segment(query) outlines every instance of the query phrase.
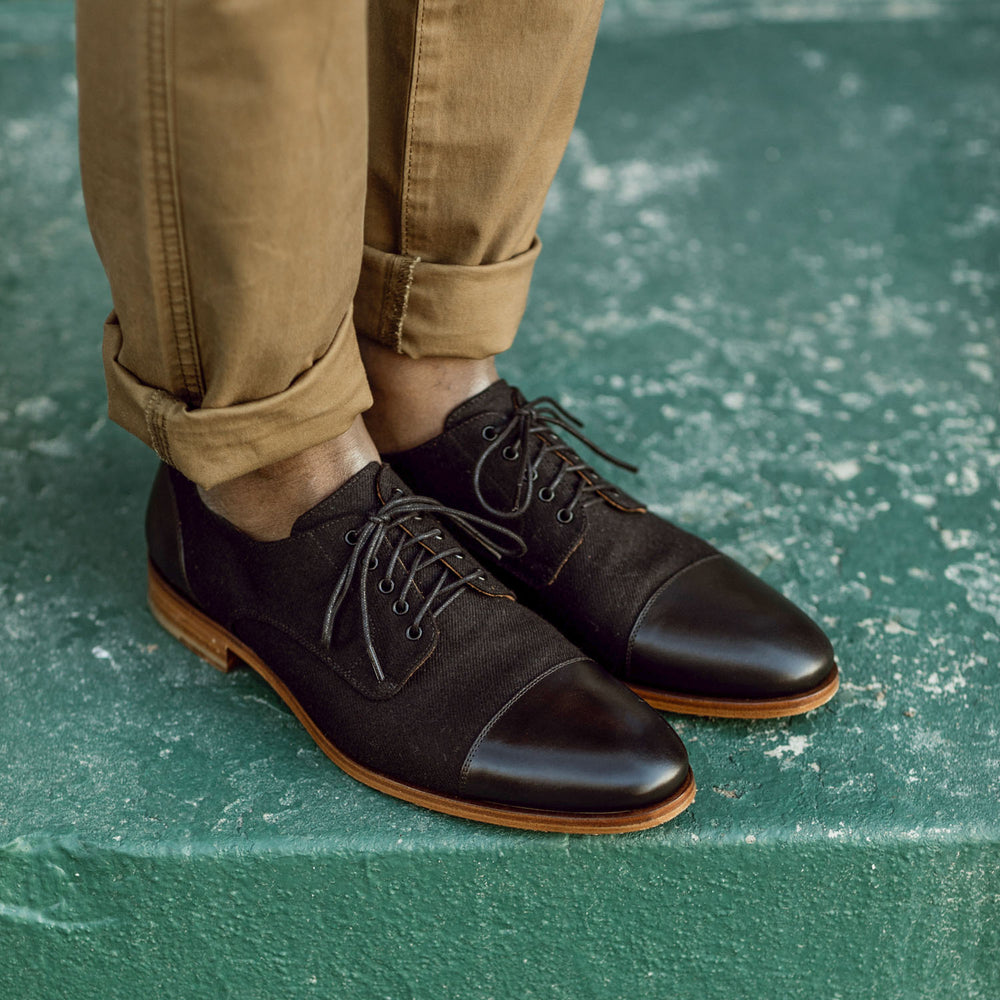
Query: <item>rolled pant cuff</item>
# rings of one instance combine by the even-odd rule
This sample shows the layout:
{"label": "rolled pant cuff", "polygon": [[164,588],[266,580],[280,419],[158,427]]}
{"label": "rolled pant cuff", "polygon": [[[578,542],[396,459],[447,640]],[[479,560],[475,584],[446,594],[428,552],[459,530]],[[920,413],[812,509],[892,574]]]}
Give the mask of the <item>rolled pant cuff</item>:
{"label": "rolled pant cuff", "polygon": [[194,408],[163,390],[144,383],[118,361],[123,336],[116,316],[112,313],[104,327],[104,359],[111,419],[152,447],[163,460],[205,489],[304,451],[347,431],[359,413],[371,406],[372,399],[348,314],[328,350],[283,391],[268,397],[218,408]]}
{"label": "rolled pant cuff", "polygon": [[439,357],[485,358],[506,351],[513,342],[525,308],[534,264],[542,246],[536,236],[527,251],[503,262],[473,266],[424,262],[418,257],[387,253],[366,245],[354,308],[357,333],[412,358]]}

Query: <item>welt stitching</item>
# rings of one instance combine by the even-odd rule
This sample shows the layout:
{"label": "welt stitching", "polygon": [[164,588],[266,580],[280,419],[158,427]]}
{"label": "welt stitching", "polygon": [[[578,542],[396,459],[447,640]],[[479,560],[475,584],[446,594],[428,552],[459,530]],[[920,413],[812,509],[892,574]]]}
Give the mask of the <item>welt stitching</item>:
{"label": "welt stitching", "polygon": [[150,11],[148,40],[150,73],[148,78],[152,149],[153,183],[161,248],[163,276],[166,287],[169,318],[177,361],[185,392],[194,400],[200,400],[204,393],[199,353],[195,339],[186,256],[183,245],[179,190],[172,124],[172,107],[168,73],[168,40],[169,0],[153,0]]}

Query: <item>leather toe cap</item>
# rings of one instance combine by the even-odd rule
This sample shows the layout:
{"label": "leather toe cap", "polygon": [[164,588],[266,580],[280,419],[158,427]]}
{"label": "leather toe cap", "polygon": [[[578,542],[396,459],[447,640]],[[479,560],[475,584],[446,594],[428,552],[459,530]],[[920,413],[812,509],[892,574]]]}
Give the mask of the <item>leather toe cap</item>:
{"label": "leather toe cap", "polygon": [[653,595],[640,617],[631,642],[627,676],[629,683],[715,698],[748,699],[782,698],[808,691],[822,684],[836,670],[832,646],[822,630],[800,609],[731,558],[719,554],[692,565],[672,578]]}
{"label": "leather toe cap", "polygon": [[463,770],[462,794],[468,797],[524,807],[572,812],[618,812],[664,801],[680,789],[689,777],[688,756],[678,736],[658,714],[591,661],[578,659],[549,672],[518,695],[485,728],[469,754]]}

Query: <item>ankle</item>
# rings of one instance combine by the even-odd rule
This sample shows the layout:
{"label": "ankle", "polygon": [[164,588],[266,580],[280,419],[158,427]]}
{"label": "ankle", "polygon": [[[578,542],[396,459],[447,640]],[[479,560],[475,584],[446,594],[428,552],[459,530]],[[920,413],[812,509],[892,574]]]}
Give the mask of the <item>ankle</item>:
{"label": "ankle", "polygon": [[379,460],[379,455],[360,416],[344,434],[295,455],[209,489],[199,488],[199,495],[209,509],[258,541],[270,541],[288,537],[296,519],[333,492],[368,463]]}
{"label": "ankle", "polygon": [[475,359],[440,357],[413,359],[361,338],[361,351],[375,405],[363,415],[369,432],[381,452],[388,453],[406,450],[421,444],[443,432],[446,417],[456,406],[485,389],[498,378],[494,357]]}

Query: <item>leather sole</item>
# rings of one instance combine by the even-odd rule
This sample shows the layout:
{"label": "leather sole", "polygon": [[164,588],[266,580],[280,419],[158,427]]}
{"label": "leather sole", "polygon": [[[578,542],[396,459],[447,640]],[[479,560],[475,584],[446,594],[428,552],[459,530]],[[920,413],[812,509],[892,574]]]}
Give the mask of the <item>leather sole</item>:
{"label": "leather sole", "polygon": [[810,690],[794,695],[770,699],[725,699],[673,693],[629,684],[630,689],[653,707],[660,710],[681,714],[725,718],[758,719],[778,718],[802,714],[818,707],[832,699],[839,687],[839,671],[836,665],[823,682]]}
{"label": "leather sole", "polygon": [[381,792],[432,810],[484,823],[538,831],[589,834],[618,833],[648,829],[669,821],[689,806],[695,797],[696,787],[690,771],[684,784],[666,800],[634,811],[606,813],[567,813],[509,807],[498,804],[451,798],[403,783],[367,768],[345,755],[323,734],[279,677],[246,645],[191,604],[169,585],[150,562],[148,569],[148,602],[154,617],[164,629],[212,666],[225,674],[240,666],[248,666],[262,677],[292,711],[326,755],[351,777]]}

